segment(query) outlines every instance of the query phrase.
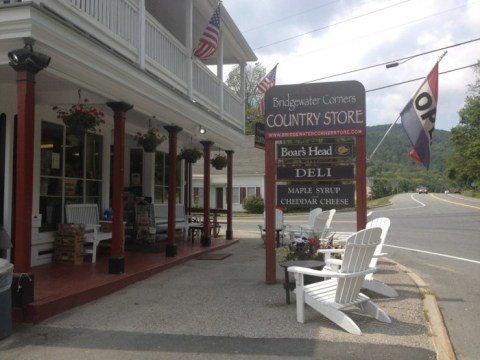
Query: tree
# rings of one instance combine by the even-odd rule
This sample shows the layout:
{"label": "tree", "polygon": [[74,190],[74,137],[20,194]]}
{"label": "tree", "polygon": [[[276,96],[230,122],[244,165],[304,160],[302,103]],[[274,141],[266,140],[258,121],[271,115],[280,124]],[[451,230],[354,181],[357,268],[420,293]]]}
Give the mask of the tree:
{"label": "tree", "polygon": [[[263,122],[263,117],[256,114],[256,107],[262,96],[256,89],[257,86],[266,74],[266,69],[258,62],[253,65],[248,64],[245,68],[245,112],[246,116],[245,123],[245,134],[254,134],[255,123],[260,121]],[[240,96],[241,81],[240,76],[240,66],[236,65],[228,75],[226,82],[226,84]]]}
{"label": "tree", "polygon": [[[260,95],[256,89],[256,88],[260,81],[264,78],[266,74],[266,69],[258,61],[254,66],[247,64],[245,68],[245,99],[246,107],[256,107],[257,104],[260,98]],[[228,75],[226,82],[227,85],[239,95],[240,95],[241,80],[240,77],[240,66],[236,65]]]}
{"label": "tree", "polygon": [[470,186],[470,184],[478,184],[480,177],[480,60],[474,68],[477,77],[474,84],[469,85],[469,91],[470,95],[466,98],[464,106],[459,112],[460,118],[460,124],[451,129],[451,140],[453,152],[448,161],[448,176],[463,186]]}

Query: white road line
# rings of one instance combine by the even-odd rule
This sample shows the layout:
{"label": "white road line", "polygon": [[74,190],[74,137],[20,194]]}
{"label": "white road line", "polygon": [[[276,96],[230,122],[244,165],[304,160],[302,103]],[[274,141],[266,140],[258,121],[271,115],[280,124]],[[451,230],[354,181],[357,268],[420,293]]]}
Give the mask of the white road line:
{"label": "white road line", "polygon": [[414,194],[411,194],[410,196],[412,200],[413,200],[421,205],[420,207],[424,207],[427,205],[423,203],[419,200],[415,198]]}
{"label": "white road line", "polygon": [[473,260],[459,257],[453,256],[437,253],[415,249],[397,246],[384,244],[385,247],[390,247],[404,250],[417,252],[422,253],[444,257],[462,261],[469,262],[477,264],[480,264],[480,261]]}

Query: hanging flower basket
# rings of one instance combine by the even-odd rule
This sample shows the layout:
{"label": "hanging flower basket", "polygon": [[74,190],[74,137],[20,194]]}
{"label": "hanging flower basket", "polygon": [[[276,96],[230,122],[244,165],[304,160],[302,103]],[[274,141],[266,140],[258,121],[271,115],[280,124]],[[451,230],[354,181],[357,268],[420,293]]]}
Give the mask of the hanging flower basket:
{"label": "hanging flower basket", "polygon": [[157,146],[161,144],[166,138],[165,136],[160,134],[159,130],[156,128],[149,128],[147,132],[142,134],[139,131],[135,137],[136,142],[137,140],[137,145],[143,148],[145,152],[153,152],[156,150]]}
{"label": "hanging flower basket", "polygon": [[217,154],[211,161],[211,163],[214,168],[218,170],[220,170],[227,166],[227,157],[223,155]]}
{"label": "hanging flower basket", "polygon": [[62,120],[67,128],[72,133],[77,134],[84,133],[88,131],[96,131],[99,125],[105,123],[104,113],[98,110],[94,107],[88,104],[88,99],[81,100],[79,90],[79,102],[68,109],[64,109],[54,105],[52,108],[57,114],[57,118]]}
{"label": "hanging flower basket", "polygon": [[190,163],[194,163],[199,159],[202,157],[202,153],[198,150],[195,148],[191,148],[193,149],[182,149],[178,157],[179,160],[184,160]]}

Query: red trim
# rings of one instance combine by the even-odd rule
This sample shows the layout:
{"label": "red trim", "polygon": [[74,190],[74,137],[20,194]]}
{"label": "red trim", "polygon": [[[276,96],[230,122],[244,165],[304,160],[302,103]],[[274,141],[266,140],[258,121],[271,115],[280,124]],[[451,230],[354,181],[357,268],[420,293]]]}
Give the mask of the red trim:
{"label": "red trim", "polygon": [[112,206],[112,210],[115,215],[112,220],[112,235],[111,258],[122,258],[124,255],[124,227],[123,223],[124,213],[123,199],[124,183],[124,159],[125,137],[125,113],[134,106],[121,102],[110,102],[106,104],[113,110],[114,126],[114,146],[113,183]]}
{"label": "red trim", "polygon": [[227,222],[226,239],[231,240],[233,236],[232,217],[233,206],[232,205],[232,200],[233,178],[233,151],[229,150],[231,151],[226,151],[227,157],[227,186],[226,193],[227,215]]}
{"label": "red trim", "polygon": [[366,181],[366,136],[365,135],[361,136],[356,136],[356,184],[357,202],[356,206],[357,222],[357,230],[361,230],[365,228],[367,220],[366,217],[367,200]]}
{"label": "red trim", "polygon": [[265,235],[266,273],[266,284],[272,284],[276,283],[276,268],[275,245],[276,245],[275,238],[275,220],[276,196],[275,173],[275,161],[272,160],[275,158],[275,140],[266,139],[265,144],[265,180],[266,184],[265,189],[265,225],[266,231]]}
{"label": "red trim", "polygon": [[17,143],[16,166],[16,187],[15,200],[16,204],[15,211],[15,258],[14,260],[16,273],[26,273],[30,271],[31,265],[31,234],[32,228],[31,224],[32,214],[33,184],[33,161],[34,151],[33,147],[34,139],[35,118],[34,114],[35,110],[35,75],[27,71],[19,71],[17,75]]}

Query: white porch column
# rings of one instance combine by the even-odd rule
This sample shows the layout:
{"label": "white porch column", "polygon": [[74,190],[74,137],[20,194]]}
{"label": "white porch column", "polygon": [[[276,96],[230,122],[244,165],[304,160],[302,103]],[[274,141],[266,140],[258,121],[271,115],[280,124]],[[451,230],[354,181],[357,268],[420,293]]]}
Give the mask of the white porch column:
{"label": "white porch column", "polygon": [[219,41],[217,52],[217,76],[220,81],[219,82],[219,114],[221,119],[223,119],[224,108],[224,104],[223,75],[223,39],[222,32],[220,32],[220,36]]}
{"label": "white porch column", "polygon": [[146,17],[145,0],[139,0],[139,36],[138,59],[140,69],[145,69],[145,60],[146,38]]}
{"label": "white porch column", "polygon": [[244,62],[238,65],[240,65],[240,95],[243,102],[242,113],[242,118],[245,118],[245,103],[246,99],[245,98],[245,94],[246,90],[244,89],[246,88],[245,83],[246,83],[245,80],[246,73],[245,75],[246,63]]}
{"label": "white porch column", "polygon": [[[193,42],[192,38],[193,36],[192,32],[193,26],[192,24],[193,20],[193,0],[186,0],[185,36],[185,45],[188,51],[192,51],[193,46]],[[188,95],[191,100],[193,96],[193,64],[194,58],[192,54],[190,54],[190,61],[187,61],[187,77]]]}

